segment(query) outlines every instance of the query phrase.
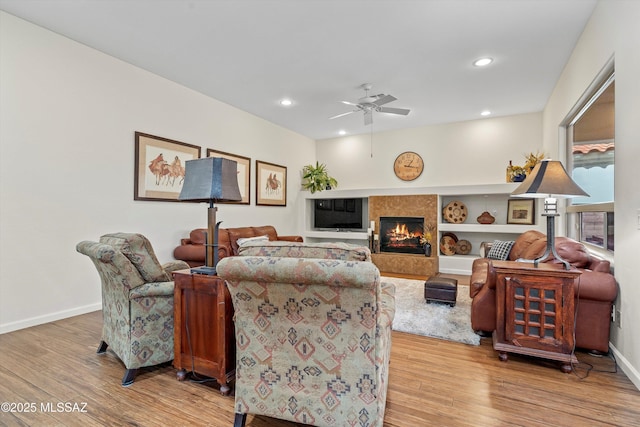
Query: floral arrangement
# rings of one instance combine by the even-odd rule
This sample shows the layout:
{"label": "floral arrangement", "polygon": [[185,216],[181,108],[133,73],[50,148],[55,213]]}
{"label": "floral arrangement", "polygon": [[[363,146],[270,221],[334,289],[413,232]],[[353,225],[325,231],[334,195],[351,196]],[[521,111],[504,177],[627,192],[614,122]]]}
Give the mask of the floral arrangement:
{"label": "floral arrangement", "polygon": [[526,175],[526,170],[524,167],[518,166],[513,166],[511,169],[511,179],[512,181],[518,177],[520,177],[524,175]]}
{"label": "floral arrangement", "polygon": [[524,167],[523,167],[527,173],[527,174],[539,163],[546,157],[544,153],[539,153],[537,150],[535,154],[532,152],[525,156],[526,161]]}
{"label": "floral arrangement", "polygon": [[516,182],[521,181],[532,171],[534,167],[546,157],[546,155],[537,151],[535,154],[532,152],[525,156],[525,162],[524,166],[510,166],[509,171],[510,179],[512,182]]}
{"label": "floral arrangement", "polygon": [[432,234],[435,229],[435,225],[433,224],[428,223],[424,225],[424,228],[423,235],[420,239],[420,243],[421,245],[425,245],[427,243],[431,244]]}

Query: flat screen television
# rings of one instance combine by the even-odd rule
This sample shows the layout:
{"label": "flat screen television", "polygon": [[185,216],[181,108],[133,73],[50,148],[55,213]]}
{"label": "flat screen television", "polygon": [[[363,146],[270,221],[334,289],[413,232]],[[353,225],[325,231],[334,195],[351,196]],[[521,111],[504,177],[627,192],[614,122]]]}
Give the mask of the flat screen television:
{"label": "flat screen television", "polygon": [[315,200],[314,215],[314,229],[319,230],[348,231],[363,231],[363,198],[337,198],[335,199],[319,199]]}

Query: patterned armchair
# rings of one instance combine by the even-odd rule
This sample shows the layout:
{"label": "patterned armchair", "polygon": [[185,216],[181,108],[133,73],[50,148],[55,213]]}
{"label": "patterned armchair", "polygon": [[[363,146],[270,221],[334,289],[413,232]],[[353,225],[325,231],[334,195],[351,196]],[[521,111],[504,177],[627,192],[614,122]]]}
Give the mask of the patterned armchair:
{"label": "patterned armchair", "polygon": [[395,312],[394,288],[392,284],[381,283],[378,269],[371,261],[368,248],[341,244],[317,244],[285,242],[252,243],[240,248],[240,256],[223,258],[217,266],[218,275],[226,280],[235,309],[236,358],[235,427],[245,426],[247,413],[318,426],[382,426],[386,400],[392,322]]}
{"label": "patterned armchair", "polygon": [[120,233],[103,235],[98,242],[83,241],[77,244],[76,251],[90,257],[99,272],[102,284],[102,302],[103,324],[102,338],[97,353],[104,354],[108,345],[125,365],[126,371],[122,381],[123,386],[131,385],[134,381],[138,368],[156,365],[173,360],[173,348],[174,326],[173,307],[174,283],[170,274],[174,270],[190,268],[183,260],[160,265],[148,240],[140,234]]}

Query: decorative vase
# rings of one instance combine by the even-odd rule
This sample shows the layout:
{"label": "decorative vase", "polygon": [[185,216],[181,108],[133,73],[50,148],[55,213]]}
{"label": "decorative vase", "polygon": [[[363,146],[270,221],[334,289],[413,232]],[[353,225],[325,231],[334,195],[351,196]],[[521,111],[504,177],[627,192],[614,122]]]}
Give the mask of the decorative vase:
{"label": "decorative vase", "polygon": [[432,247],[430,242],[426,242],[424,245],[424,250],[426,258],[427,257],[431,257]]}
{"label": "decorative vase", "polygon": [[522,173],[524,174],[515,175],[513,176],[512,181],[513,182],[521,182],[525,180],[526,176],[526,174]]}
{"label": "decorative vase", "polygon": [[487,211],[484,211],[481,215],[477,217],[477,222],[481,224],[491,224],[495,222],[495,218]]}

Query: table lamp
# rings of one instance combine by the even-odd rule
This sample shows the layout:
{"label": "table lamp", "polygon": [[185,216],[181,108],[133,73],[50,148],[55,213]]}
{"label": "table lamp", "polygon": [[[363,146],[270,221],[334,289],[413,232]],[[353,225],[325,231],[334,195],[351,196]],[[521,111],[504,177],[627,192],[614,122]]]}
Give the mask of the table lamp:
{"label": "table lamp", "polygon": [[221,201],[241,201],[241,196],[237,176],[237,163],[232,160],[216,157],[206,157],[208,158],[190,160],[185,162],[185,176],[183,186],[178,199],[186,201],[209,202],[208,215],[208,229],[206,239],[206,247],[205,266],[190,269],[192,274],[200,274],[215,275],[218,258],[218,231],[219,223],[216,223],[216,208],[213,203]]}
{"label": "table lamp", "polygon": [[511,194],[513,196],[522,197],[545,198],[543,216],[547,216],[547,243],[545,253],[540,257],[532,261],[537,268],[538,263],[547,260],[551,254],[555,259],[564,264],[565,269],[570,270],[570,264],[558,255],[555,248],[555,217],[560,215],[557,212],[557,198],[568,198],[580,196],[589,196],[586,192],[575,183],[567,173],[561,162],[545,159],[536,165],[529,175]]}

